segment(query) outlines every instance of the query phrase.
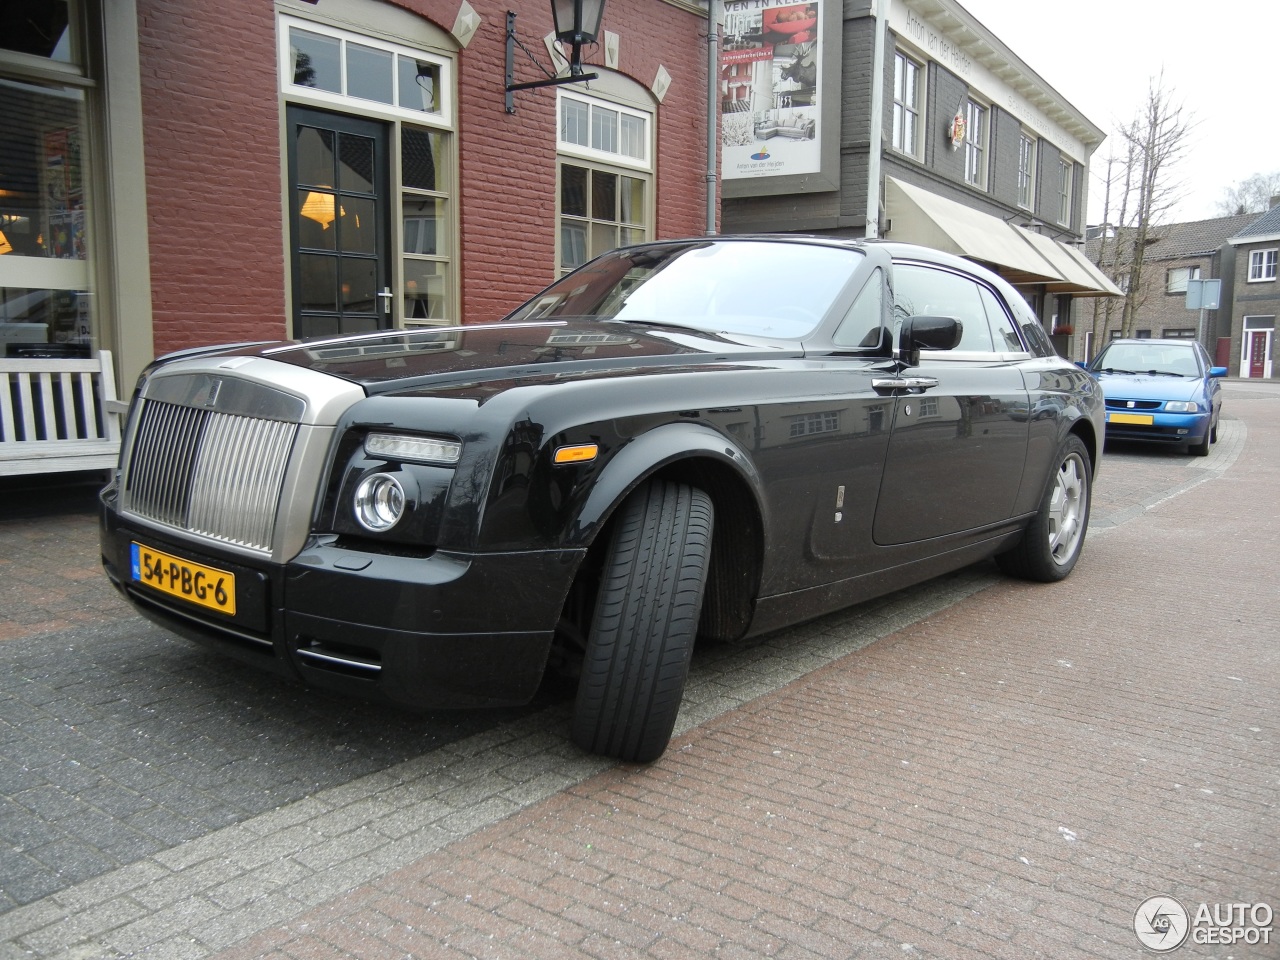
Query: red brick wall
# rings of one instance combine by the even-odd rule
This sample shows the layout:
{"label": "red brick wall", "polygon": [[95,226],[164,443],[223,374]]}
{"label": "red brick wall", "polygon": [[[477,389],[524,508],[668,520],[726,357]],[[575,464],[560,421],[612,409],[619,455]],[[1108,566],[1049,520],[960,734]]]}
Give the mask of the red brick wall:
{"label": "red brick wall", "polygon": [[[193,4],[186,0],[140,0],[140,34],[156,352],[232,340],[284,337],[287,331],[275,23],[271,4],[260,0],[226,0],[219,4]],[[471,0],[484,22],[458,59],[458,104],[461,306],[464,323],[496,319],[554,278],[555,144],[555,88],[517,93],[515,115],[505,113],[503,83],[506,10],[516,11],[521,39],[545,58],[541,37],[552,29],[546,0]],[[673,77],[659,113],[656,170],[657,237],[702,234],[705,222],[705,19],[653,0],[607,5],[603,24],[621,39],[620,71],[647,87],[662,64]],[[457,0],[405,0],[400,5],[450,30],[457,12]],[[538,79],[536,69],[517,51],[516,80]],[[586,48],[586,60],[603,62],[603,49]]]}
{"label": "red brick wall", "polygon": [[192,3],[187,0],[142,0],[138,9],[155,348],[157,355],[179,348],[222,341],[274,338],[284,333],[284,270],[281,234],[281,187],[274,16],[271,4],[260,2]]}

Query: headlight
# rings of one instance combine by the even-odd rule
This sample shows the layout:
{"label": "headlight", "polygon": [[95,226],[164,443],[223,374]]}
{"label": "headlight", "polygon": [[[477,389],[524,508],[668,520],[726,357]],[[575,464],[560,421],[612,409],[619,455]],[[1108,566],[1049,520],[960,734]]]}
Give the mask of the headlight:
{"label": "headlight", "polygon": [[400,482],[392,474],[378,473],[365,478],[358,486],[354,496],[353,508],[357,521],[368,530],[375,533],[380,533],[390,529],[397,524],[404,514],[406,498]]}
{"label": "headlight", "polygon": [[461,452],[461,443],[454,440],[391,434],[371,433],[366,438],[364,444],[365,450],[369,455],[388,459],[450,464],[458,463]]}
{"label": "headlight", "polygon": [[1187,413],[1194,413],[1199,412],[1200,408],[1196,402],[1188,401],[1166,401],[1165,406],[1166,412]]}

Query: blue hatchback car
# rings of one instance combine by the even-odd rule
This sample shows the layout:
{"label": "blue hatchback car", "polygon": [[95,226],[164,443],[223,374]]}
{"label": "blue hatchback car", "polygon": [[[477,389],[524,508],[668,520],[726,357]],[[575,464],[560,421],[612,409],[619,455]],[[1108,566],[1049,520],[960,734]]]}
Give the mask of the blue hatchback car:
{"label": "blue hatchback car", "polygon": [[1119,339],[1112,341],[1085,367],[1099,379],[1106,399],[1106,438],[1185,444],[1193,455],[1207,456],[1215,439],[1222,401],[1219,379],[1227,374],[1227,367],[1213,367],[1205,350],[1197,341],[1176,339]]}

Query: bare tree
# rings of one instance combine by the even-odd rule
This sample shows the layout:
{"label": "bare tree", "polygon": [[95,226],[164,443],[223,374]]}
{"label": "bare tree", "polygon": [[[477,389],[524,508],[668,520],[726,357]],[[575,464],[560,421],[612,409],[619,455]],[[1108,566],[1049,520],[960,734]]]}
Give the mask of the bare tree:
{"label": "bare tree", "polygon": [[[1168,215],[1178,200],[1181,184],[1172,178],[1175,166],[1183,156],[1194,122],[1182,103],[1165,87],[1162,74],[1150,80],[1146,99],[1133,120],[1117,127],[1117,140],[1124,153],[1107,161],[1105,221],[1110,225],[1113,237],[1104,230],[1097,261],[1125,293],[1121,310],[1120,335],[1130,336],[1136,314],[1147,296],[1142,280],[1147,245],[1154,238],[1153,230]],[[1116,308],[1110,304],[1095,304],[1093,323],[1095,341],[1108,326]]]}
{"label": "bare tree", "polygon": [[1224,190],[1222,198],[1218,202],[1216,209],[1219,216],[1231,216],[1249,213],[1263,213],[1270,209],[1272,199],[1280,195],[1280,170],[1269,173],[1256,173]]}

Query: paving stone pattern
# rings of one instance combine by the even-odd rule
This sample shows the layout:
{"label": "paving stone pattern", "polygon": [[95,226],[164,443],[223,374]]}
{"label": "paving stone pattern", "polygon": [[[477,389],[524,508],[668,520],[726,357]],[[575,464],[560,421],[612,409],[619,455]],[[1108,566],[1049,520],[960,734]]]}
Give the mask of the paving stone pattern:
{"label": "paving stone pattern", "polygon": [[[1206,610],[1235,598],[1239,574],[1219,489],[1260,431],[1273,462],[1279,440],[1265,419],[1224,421],[1213,455],[1201,460],[1141,448],[1109,453],[1098,481],[1087,560],[1067,584],[1045,588],[1007,582],[988,564],[743,647],[699,651],[676,744],[657,765],[625,768],[583,755],[564,742],[569,704],[553,696],[526,712],[413,717],[286,686],[174,640],[105,602],[80,622],[59,608],[56,562],[42,596],[51,630],[0,607],[0,657],[0,835],[13,850],[0,851],[0,957],[203,957],[230,947],[225,957],[722,955],[841,956],[1138,956],[1131,913],[1143,896],[1162,891],[1197,899],[1250,899],[1278,889],[1274,816],[1276,671],[1260,615],[1214,635],[1214,652],[1238,664],[1226,678],[1185,669],[1186,645],[1203,654]],[[1131,576],[1151,568],[1152,539],[1175,558],[1218,548],[1209,591],[1172,590],[1169,577]],[[41,517],[7,515],[0,506],[0,555],[37,541]],[[48,542],[59,555],[92,532],[92,516],[71,514]],[[1210,774],[1200,737],[1218,738],[1229,773]],[[1271,663],[1269,686],[1239,677],[1260,663]],[[1252,562],[1274,568],[1274,549],[1258,549]]]}

